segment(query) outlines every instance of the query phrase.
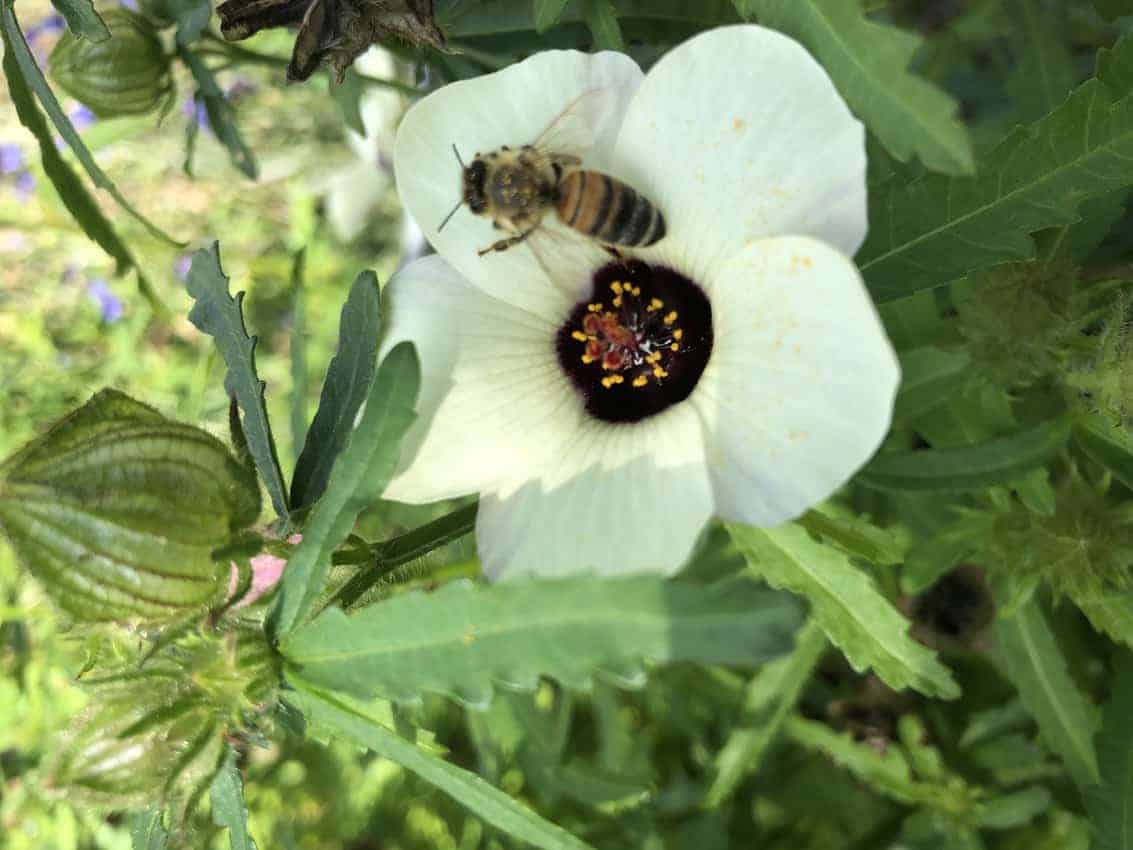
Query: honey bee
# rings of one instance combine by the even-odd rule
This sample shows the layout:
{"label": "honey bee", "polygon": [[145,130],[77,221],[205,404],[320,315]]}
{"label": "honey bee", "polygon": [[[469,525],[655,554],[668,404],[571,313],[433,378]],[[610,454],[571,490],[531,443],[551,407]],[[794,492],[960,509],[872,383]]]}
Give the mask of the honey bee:
{"label": "honey bee", "polygon": [[664,237],[666,230],[663,214],[653,203],[627,184],[604,173],[581,168],[581,157],[559,149],[550,142],[556,131],[570,122],[579,108],[581,98],[562,112],[533,143],[514,149],[504,146],[486,153],[477,153],[469,164],[465,165],[454,144],[453,149],[462,170],[462,198],[440,225],[441,229],[463,204],[475,215],[491,218],[495,227],[513,233],[478,251],[480,255],[505,250],[524,241],[541,229],[545,217],[553,210],[562,224],[589,238],[613,247],[648,247]]}

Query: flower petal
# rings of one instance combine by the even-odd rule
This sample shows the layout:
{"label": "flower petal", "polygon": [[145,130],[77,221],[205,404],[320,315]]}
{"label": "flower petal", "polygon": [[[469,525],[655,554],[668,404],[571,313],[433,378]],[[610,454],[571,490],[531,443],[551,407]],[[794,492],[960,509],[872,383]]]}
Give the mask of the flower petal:
{"label": "flower petal", "polygon": [[650,253],[694,276],[706,276],[712,267],[758,239],[781,234],[809,235],[825,240],[850,256],[859,248],[867,229],[864,130],[843,102],[823,68],[796,41],[753,24],[712,29],[674,48],[651,69],[630,104],[614,150],[614,172],[652,200],[666,217],[668,235]]}
{"label": "flower petal", "polygon": [[709,467],[718,514],[725,519],[772,527],[796,516],[840,487],[875,451],[888,430],[899,377],[897,360],[855,266],[832,247],[802,236],[762,240],[721,267],[711,285],[715,337],[712,358],[691,399],[703,419],[707,435]]}
{"label": "flower petal", "polygon": [[646,572],[673,574],[686,561],[699,534],[712,513],[712,495],[705,466],[702,428],[690,407],[681,406],[635,425],[611,425],[588,420],[572,441],[560,445],[539,480],[529,480],[515,490],[482,495],[477,521],[477,543],[484,573],[490,578],[536,575],[547,577],[589,572],[612,575]]}
{"label": "flower petal", "polygon": [[[439,253],[474,284],[490,294],[536,312],[565,311],[575,292],[563,293],[546,285],[547,268],[588,268],[572,264],[541,261],[528,243],[480,257],[476,253],[506,234],[493,229],[490,221],[462,208],[439,234],[437,228],[461,197],[461,170],[451,150],[454,144],[467,163],[476,152],[531,143],[563,110],[583,97],[587,107],[568,128],[571,138],[556,142],[580,150],[592,142],[596,159],[611,147],[627,103],[643,77],[639,67],[625,55],[610,52],[588,55],[573,51],[547,51],[495,73],[447,85],[422,100],[407,113],[399,129],[395,145],[395,171],[401,199]],[[556,246],[577,247],[562,237],[542,240],[544,253],[554,253]],[[584,285],[586,281],[569,281],[564,286]]]}
{"label": "flower petal", "polygon": [[555,434],[572,435],[583,415],[582,403],[559,368],[554,350],[555,324],[491,297],[469,283],[440,257],[433,255],[414,262],[395,275],[386,289],[391,319],[382,347],[384,352],[405,338],[415,342],[422,367],[421,395],[418,404],[419,419],[407,436],[401,471],[385,491],[385,498],[417,504],[487,490],[503,480],[528,476],[555,446]]}

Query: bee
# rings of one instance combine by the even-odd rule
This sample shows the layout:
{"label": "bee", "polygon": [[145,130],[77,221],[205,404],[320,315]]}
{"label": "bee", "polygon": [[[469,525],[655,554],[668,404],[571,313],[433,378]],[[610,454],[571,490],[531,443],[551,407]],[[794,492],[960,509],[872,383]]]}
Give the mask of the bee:
{"label": "bee", "polygon": [[462,170],[461,199],[440,225],[440,230],[463,204],[475,215],[491,218],[495,227],[513,233],[478,251],[480,256],[497,251],[503,251],[526,240],[542,228],[544,218],[553,211],[561,223],[584,236],[613,247],[648,247],[664,237],[666,230],[663,214],[653,203],[626,183],[599,171],[582,169],[580,156],[560,150],[550,142],[557,130],[563,130],[581,109],[582,96],[556,117],[534,142],[515,149],[504,146],[486,153],[477,153],[466,166],[454,144],[453,149]]}

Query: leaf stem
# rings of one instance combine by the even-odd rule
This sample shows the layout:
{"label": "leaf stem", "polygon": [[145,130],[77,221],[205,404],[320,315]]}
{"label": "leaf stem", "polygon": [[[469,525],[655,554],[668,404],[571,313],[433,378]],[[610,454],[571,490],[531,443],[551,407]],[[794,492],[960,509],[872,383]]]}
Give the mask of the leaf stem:
{"label": "leaf stem", "polygon": [[474,528],[478,504],[473,503],[391,539],[335,554],[332,562],[337,565],[350,564],[366,564],[335,595],[328,604],[339,604],[346,609],[378,582],[403,565],[467,534]]}

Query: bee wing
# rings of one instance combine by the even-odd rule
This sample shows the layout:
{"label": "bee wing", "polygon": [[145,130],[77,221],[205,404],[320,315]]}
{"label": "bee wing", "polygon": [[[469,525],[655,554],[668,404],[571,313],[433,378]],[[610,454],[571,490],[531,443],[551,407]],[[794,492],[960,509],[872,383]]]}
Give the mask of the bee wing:
{"label": "bee wing", "polygon": [[536,262],[550,281],[574,300],[584,297],[591,286],[589,271],[599,268],[611,259],[601,244],[553,221],[546,221],[523,243],[531,252]]}
{"label": "bee wing", "polygon": [[555,116],[534,141],[533,146],[540,150],[561,158],[572,158],[579,161],[594,144],[597,131],[617,107],[617,92],[611,88],[594,88],[584,91]]}

